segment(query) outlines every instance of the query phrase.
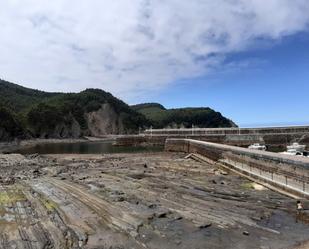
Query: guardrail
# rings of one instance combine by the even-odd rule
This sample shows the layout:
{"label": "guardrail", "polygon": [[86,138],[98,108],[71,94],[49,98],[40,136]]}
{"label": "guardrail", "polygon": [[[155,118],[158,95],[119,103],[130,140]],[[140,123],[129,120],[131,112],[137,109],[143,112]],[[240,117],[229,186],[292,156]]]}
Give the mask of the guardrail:
{"label": "guardrail", "polygon": [[236,127],[228,128],[191,128],[169,129],[148,129],[144,131],[144,134],[149,135],[203,135],[207,135],[211,134],[216,135],[254,135],[277,134],[291,134],[300,133],[309,134],[309,126],[292,126],[288,127],[273,127],[251,128],[240,128]]}
{"label": "guardrail", "polygon": [[165,145],[165,151],[174,151],[190,153],[196,153],[212,160],[223,164],[251,177],[255,178],[291,193],[302,197],[309,198],[309,158],[303,157],[289,156],[270,152],[258,151],[232,146],[206,142],[189,139],[167,139]]}

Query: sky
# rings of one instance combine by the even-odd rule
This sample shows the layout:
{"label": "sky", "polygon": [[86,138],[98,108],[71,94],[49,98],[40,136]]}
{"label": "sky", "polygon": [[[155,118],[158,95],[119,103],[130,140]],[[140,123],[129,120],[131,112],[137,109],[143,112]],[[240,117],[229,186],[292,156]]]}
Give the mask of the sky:
{"label": "sky", "polygon": [[249,126],[309,124],[309,99],[307,94],[309,89],[309,0],[192,0],[188,1],[170,0],[36,0],[1,0],[0,8],[0,78],[32,88],[48,91],[78,92],[86,88],[100,88],[109,92],[131,104],[146,102],[158,102],[169,108],[193,106],[195,107],[208,106],[220,112],[241,126]]}

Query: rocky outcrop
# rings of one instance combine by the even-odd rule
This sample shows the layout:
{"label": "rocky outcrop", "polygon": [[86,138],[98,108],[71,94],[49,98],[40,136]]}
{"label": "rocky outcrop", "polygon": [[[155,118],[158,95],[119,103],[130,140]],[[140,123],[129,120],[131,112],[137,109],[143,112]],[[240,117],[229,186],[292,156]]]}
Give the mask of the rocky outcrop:
{"label": "rocky outcrop", "polygon": [[95,111],[83,114],[86,122],[86,128],[83,129],[74,117],[74,116],[70,114],[64,118],[66,122],[61,122],[56,125],[53,129],[43,132],[40,135],[41,138],[76,138],[80,137],[84,135],[93,136],[100,136],[110,134],[121,134],[126,132],[123,122],[122,116],[116,112],[114,108],[108,103],[104,103],[106,104],[102,104],[101,108]]}
{"label": "rocky outcrop", "polygon": [[102,105],[102,106],[99,110],[88,113],[85,114],[86,119],[87,121],[88,131],[91,136],[97,136],[109,134],[120,134],[125,132],[123,121],[121,117],[114,109],[110,104],[107,103]]}
{"label": "rocky outcrop", "polygon": [[52,137],[63,138],[78,138],[82,135],[82,131],[80,126],[78,122],[76,121],[74,117],[71,117],[71,120],[69,125],[62,123],[57,126],[56,127],[53,135],[52,136]]}

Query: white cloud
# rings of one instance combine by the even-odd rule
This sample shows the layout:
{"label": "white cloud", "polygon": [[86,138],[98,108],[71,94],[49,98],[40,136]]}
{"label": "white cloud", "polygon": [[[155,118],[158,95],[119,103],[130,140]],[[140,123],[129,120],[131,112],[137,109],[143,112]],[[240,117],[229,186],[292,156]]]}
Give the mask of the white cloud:
{"label": "white cloud", "polygon": [[32,87],[52,91],[78,91],[88,87],[96,87],[104,89],[133,102],[135,97],[142,93],[157,91],[178,80],[200,76],[220,66],[225,54],[247,49],[258,39],[277,39],[300,31],[307,30],[309,21],[309,0],[182,0],[39,0],[1,0],[0,5],[0,77]]}

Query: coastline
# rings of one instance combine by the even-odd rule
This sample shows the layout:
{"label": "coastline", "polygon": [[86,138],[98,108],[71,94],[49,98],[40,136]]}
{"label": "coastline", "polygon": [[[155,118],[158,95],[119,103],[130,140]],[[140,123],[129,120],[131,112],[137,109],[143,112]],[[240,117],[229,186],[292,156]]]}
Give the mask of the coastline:
{"label": "coastline", "polygon": [[83,137],[81,138],[75,138],[55,139],[56,138],[50,139],[39,139],[41,138],[35,139],[22,140],[7,142],[0,142],[0,154],[2,154],[11,153],[15,151],[23,148],[27,148],[35,146],[41,144],[63,143],[74,143],[92,141],[100,141],[111,140],[111,138],[105,138],[87,137]]}
{"label": "coastline", "polygon": [[[23,248],[29,244],[33,247],[43,247],[47,244],[58,244],[58,248],[64,248],[67,242],[88,246],[99,247],[107,240],[108,248],[145,248],[138,246],[143,243],[149,248],[175,249],[182,248],[206,248],[215,244],[215,249],[250,248],[254,249],[269,248],[306,249],[309,229],[304,222],[295,222],[295,200],[266,188],[262,188],[232,172],[223,170],[211,163],[204,163],[188,158],[182,153],[160,152],[162,153],[130,154],[87,154],[79,155],[57,154],[40,156],[0,155],[0,183],[2,194],[0,205],[3,214],[0,222],[3,236],[11,243],[20,242]],[[89,221],[95,229],[89,233]],[[24,233],[28,236],[29,240],[23,240]],[[69,228],[71,236],[64,233]],[[21,211],[25,219],[19,218]],[[308,202],[304,203],[307,208]]]}
{"label": "coastline", "polygon": [[[4,154],[11,153],[18,150],[36,146],[37,145],[45,144],[62,143],[69,143],[90,142],[111,141],[115,143],[112,145],[118,146],[127,145],[125,144],[117,144],[116,142],[118,137],[119,138],[126,137],[128,135],[105,135],[103,136],[97,137],[85,136],[78,138],[53,138],[47,139],[37,138],[21,140],[8,141],[4,142],[5,141],[0,141],[0,154]],[[144,145],[146,148],[149,144],[150,143],[146,143],[144,144],[140,143],[140,145]]]}

